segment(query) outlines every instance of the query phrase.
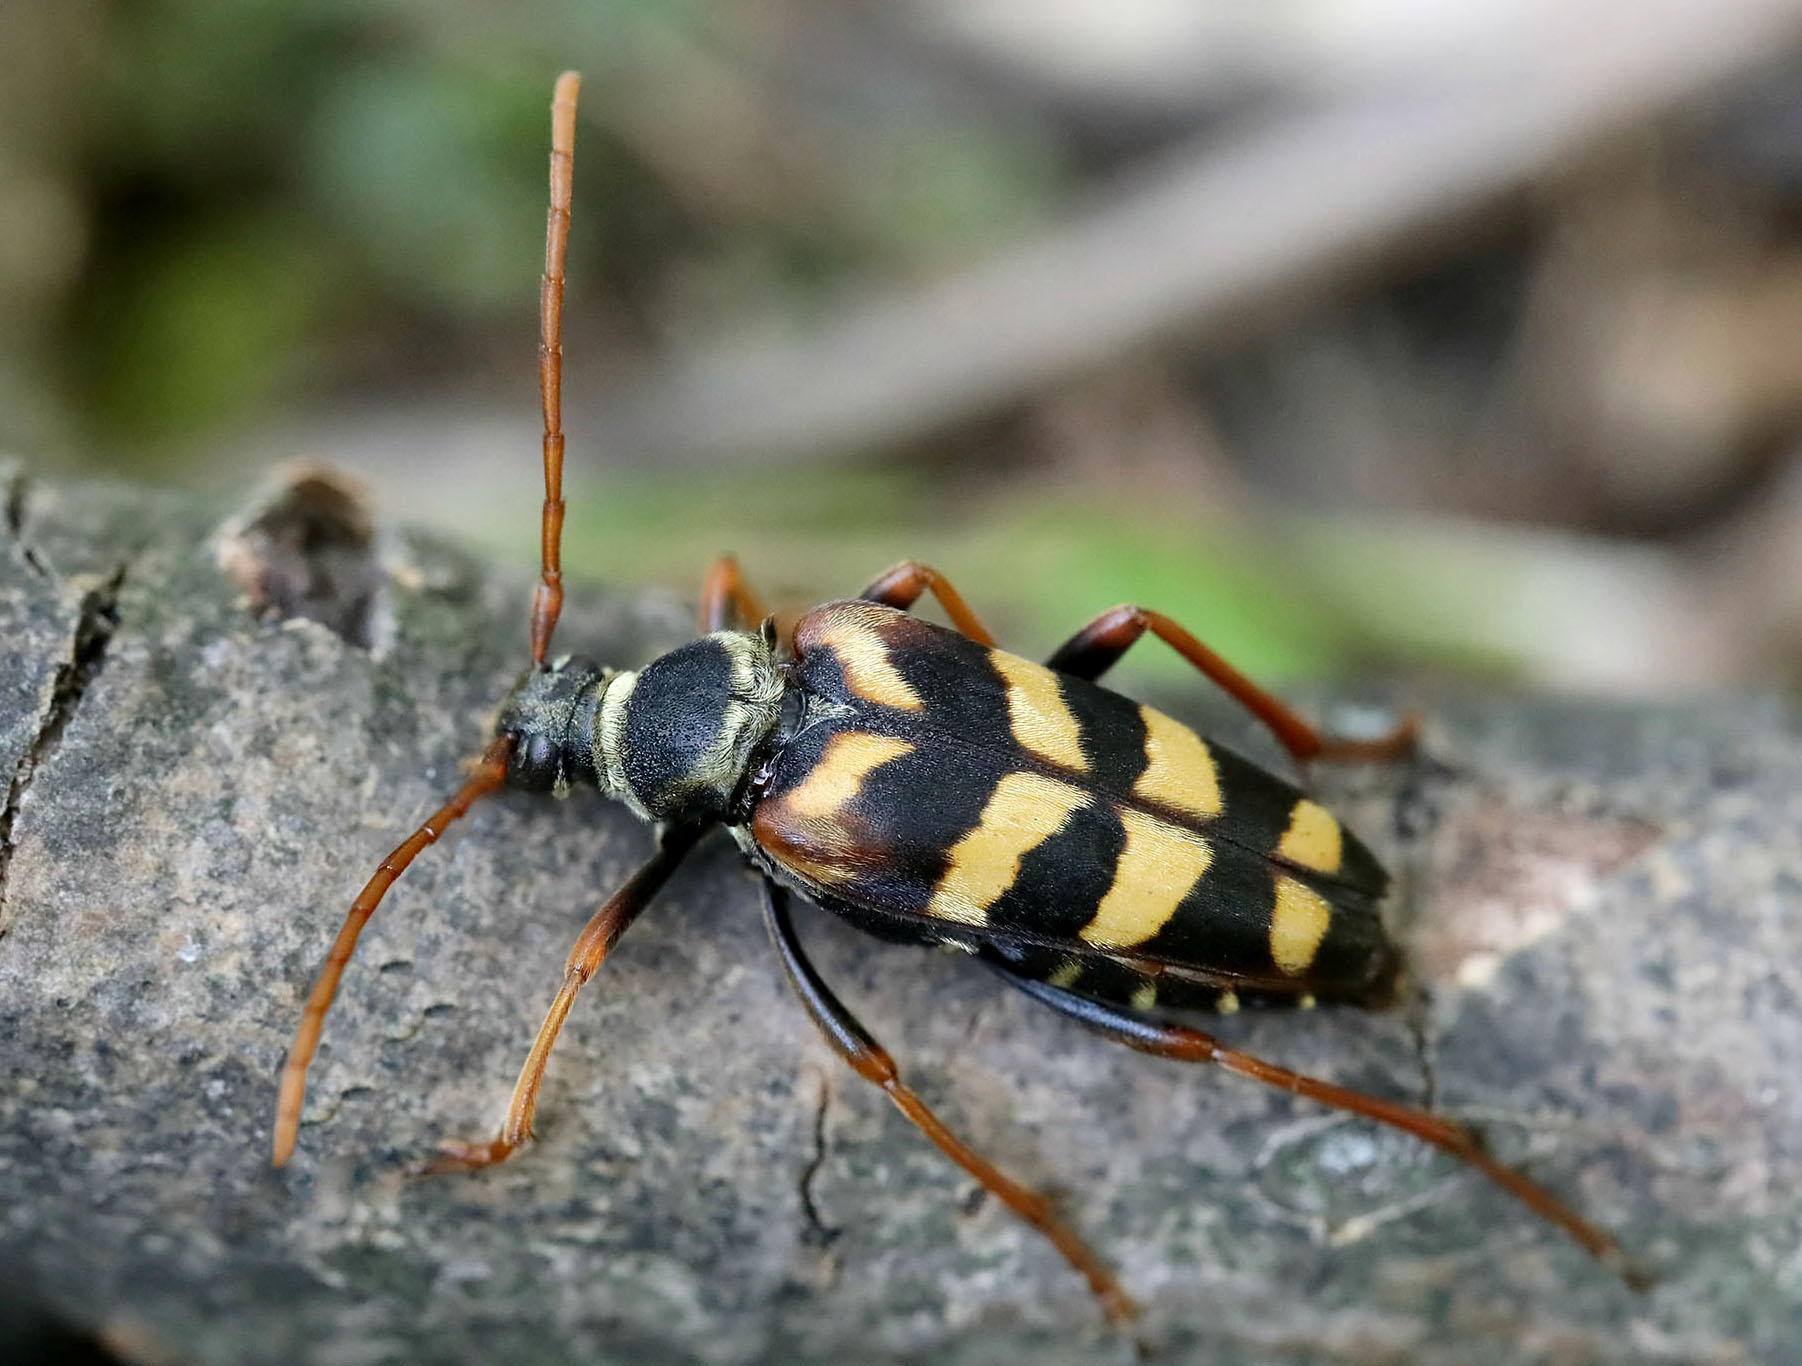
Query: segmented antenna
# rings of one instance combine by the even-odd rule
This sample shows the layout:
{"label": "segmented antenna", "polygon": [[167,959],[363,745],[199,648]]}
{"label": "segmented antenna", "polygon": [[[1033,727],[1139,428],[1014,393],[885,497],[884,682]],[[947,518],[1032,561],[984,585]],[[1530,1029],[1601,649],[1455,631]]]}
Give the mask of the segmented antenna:
{"label": "segmented antenna", "polygon": [[504,735],[490,745],[466,785],[386,858],[353,903],[310,994],[281,1078],[273,1143],[273,1164],[283,1166],[294,1149],[303,1104],[306,1075],[340,980],[362,930],[394,883],[426,845],[434,843],[451,823],[463,816],[477,799],[504,784],[513,741]]}
{"label": "segmented antenna", "polygon": [[[545,492],[542,527],[542,574],[533,599],[531,640],[534,665],[543,666],[562,604],[560,544],[564,511],[561,484],[564,439],[561,427],[561,320],[573,174],[574,131],[580,75],[566,71],[557,79],[552,108],[552,143],[545,268],[541,284],[540,382],[544,424],[543,453]],[[389,889],[424,847],[434,842],[481,797],[504,784],[514,740],[504,735],[491,743],[463,788],[386,858],[354,901],[311,992],[282,1075],[273,1142],[273,1164],[284,1165],[294,1148],[303,1105],[306,1075],[342,975],[362,931]]]}
{"label": "segmented antenna", "polygon": [[562,312],[572,192],[575,124],[580,75],[567,71],[557,79],[552,106],[552,150],[550,156],[550,192],[544,273],[541,280],[539,369],[543,418],[543,459],[545,490],[542,521],[542,577],[534,592],[531,621],[531,649],[534,666],[543,667],[564,599],[559,556],[565,505],[561,497],[564,438],[561,424]]}

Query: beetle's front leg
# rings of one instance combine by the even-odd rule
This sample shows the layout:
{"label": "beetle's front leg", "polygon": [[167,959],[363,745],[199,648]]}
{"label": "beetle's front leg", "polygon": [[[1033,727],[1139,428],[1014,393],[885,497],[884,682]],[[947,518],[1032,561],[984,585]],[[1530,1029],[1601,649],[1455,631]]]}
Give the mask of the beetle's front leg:
{"label": "beetle's front leg", "polygon": [[674,827],[665,833],[657,853],[593,916],[576,941],[567,959],[564,980],[542,1025],[516,1083],[505,1123],[497,1139],[483,1143],[448,1141],[440,1145],[440,1155],[421,1164],[419,1170],[433,1172],[476,1169],[504,1161],[531,1138],[536,1107],[552,1048],[581,986],[593,976],[614,944],[655,896],[704,831],[705,826]]}
{"label": "beetle's front leg", "polygon": [[735,625],[748,627],[764,621],[765,613],[760,602],[745,582],[735,556],[723,555],[716,559],[707,571],[700,598],[700,628],[703,633],[711,633],[727,629]]}

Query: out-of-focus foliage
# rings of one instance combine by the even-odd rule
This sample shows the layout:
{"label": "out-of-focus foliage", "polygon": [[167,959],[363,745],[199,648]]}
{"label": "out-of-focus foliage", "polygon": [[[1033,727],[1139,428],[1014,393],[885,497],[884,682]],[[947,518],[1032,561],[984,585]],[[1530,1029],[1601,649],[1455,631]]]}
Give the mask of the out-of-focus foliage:
{"label": "out-of-focus foliage", "polygon": [[[693,583],[710,553],[732,545],[760,578],[802,599],[846,591],[903,554],[939,559],[1001,621],[1043,644],[1110,602],[1136,597],[1184,617],[1247,667],[1272,677],[1411,663],[1628,689],[1802,676],[1802,352],[1789,342],[1802,327],[1802,84],[1783,0],[1728,0],[1708,15],[1670,0],[1489,0],[1470,6],[899,0],[557,0],[502,6],[463,0],[12,0],[0,6],[0,445],[43,462],[236,488],[288,456],[344,463],[373,483],[386,515],[443,520],[524,560],[536,547],[535,314],[543,229],[548,89],[558,69],[584,71],[567,316],[572,509],[566,556],[574,575]],[[1185,251],[1191,221],[1237,248],[1202,302]],[[1287,240],[1315,204],[1367,232],[1337,254]],[[996,357],[1067,353],[1032,342],[1107,334],[1126,339],[1037,370]],[[1172,196],[1185,172],[1254,190],[1225,201]],[[765,446],[754,461],[726,451],[741,424]]]}
{"label": "out-of-focus foliage", "polygon": [[1059,177],[1057,150],[1042,129],[972,107],[943,109],[928,90],[813,68],[806,53],[784,51],[781,8],[610,0],[556,6],[172,0],[150,6],[17,0],[0,17],[0,168],[10,171],[0,226],[0,290],[19,305],[3,349],[5,439],[166,467],[283,402],[382,385],[460,382],[499,356],[494,339],[530,317],[542,226],[546,89],[561,66],[587,73],[571,308],[604,317],[614,347],[650,346],[752,311],[806,312],[854,268],[921,269],[1007,238],[1040,216]]}
{"label": "out-of-focus foliage", "polygon": [[[1188,509],[1162,510],[1142,497],[1099,499],[1068,494],[984,498],[979,516],[960,516],[945,507],[943,490],[905,470],[847,472],[828,479],[796,470],[679,485],[643,476],[609,479],[602,489],[573,491],[568,539],[596,575],[630,574],[698,590],[700,573],[715,554],[735,550],[750,578],[784,611],[802,610],[820,596],[850,596],[892,562],[920,557],[954,572],[977,608],[1024,649],[1047,653],[1091,616],[1120,601],[1152,601],[1180,619],[1209,622],[1210,643],[1246,668],[1268,676],[1313,675],[1344,666],[1355,657],[1359,636],[1323,609],[1320,587],[1303,569],[1271,555],[1255,538],[1218,525],[1202,537]],[[1166,677],[1181,675],[1175,656],[1148,649],[1134,664]],[[497,543],[517,543],[507,529],[498,528]]]}

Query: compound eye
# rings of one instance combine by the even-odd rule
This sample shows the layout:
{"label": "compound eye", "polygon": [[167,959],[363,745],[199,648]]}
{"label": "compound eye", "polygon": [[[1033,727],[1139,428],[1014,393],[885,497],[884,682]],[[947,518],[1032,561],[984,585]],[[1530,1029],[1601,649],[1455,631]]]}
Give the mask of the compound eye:
{"label": "compound eye", "polygon": [[517,736],[508,776],[510,785],[533,791],[550,790],[555,782],[559,765],[559,745],[549,736],[539,731]]}

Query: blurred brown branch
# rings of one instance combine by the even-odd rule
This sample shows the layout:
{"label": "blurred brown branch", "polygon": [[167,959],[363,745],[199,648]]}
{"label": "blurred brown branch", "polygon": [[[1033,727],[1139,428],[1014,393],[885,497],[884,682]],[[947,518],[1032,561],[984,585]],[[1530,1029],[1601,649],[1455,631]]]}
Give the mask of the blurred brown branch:
{"label": "blurred brown branch", "polygon": [[1524,187],[1601,142],[1690,99],[1725,77],[1773,59],[1794,43],[1802,10],[1795,0],[1727,0],[1704,7],[1676,0],[1595,0],[1522,12],[1502,43],[1484,26],[1473,28],[1471,50],[1400,80],[1184,145],[1098,198],[1095,207],[1042,236],[923,288],[898,291],[850,306],[799,337],[762,330],[679,357],[645,379],[594,397],[584,423],[612,458],[637,464],[668,459],[790,459],[894,447],[1154,344],[1214,338],[1301,288],[1356,273],[1502,194]]}

